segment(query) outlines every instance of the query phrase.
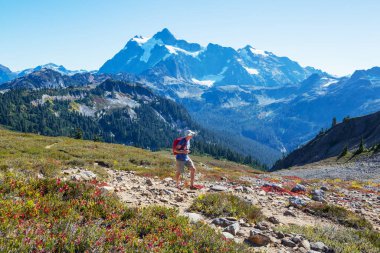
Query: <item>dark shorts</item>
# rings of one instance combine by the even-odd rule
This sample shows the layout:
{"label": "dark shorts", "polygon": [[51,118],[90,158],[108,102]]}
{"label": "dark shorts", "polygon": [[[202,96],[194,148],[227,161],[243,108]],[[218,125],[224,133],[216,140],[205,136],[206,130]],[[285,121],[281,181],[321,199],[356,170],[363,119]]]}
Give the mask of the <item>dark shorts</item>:
{"label": "dark shorts", "polygon": [[194,167],[193,161],[190,159],[186,161],[178,160],[176,160],[176,164],[177,172],[182,173],[183,173],[186,171],[184,170],[185,166],[189,169]]}

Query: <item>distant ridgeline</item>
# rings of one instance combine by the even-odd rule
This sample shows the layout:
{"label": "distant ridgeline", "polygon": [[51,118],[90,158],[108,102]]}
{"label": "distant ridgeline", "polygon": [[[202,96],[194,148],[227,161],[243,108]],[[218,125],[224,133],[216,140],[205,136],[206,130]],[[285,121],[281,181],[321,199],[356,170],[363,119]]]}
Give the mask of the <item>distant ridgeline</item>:
{"label": "distant ridgeline", "polygon": [[149,149],[154,151],[171,147],[172,141],[180,135],[181,130],[188,128],[200,131],[200,135],[194,140],[192,147],[194,152],[208,154],[218,158],[223,158],[233,161],[247,164],[257,168],[265,169],[265,167],[249,156],[244,156],[227,148],[228,138],[218,138],[216,134],[202,128],[192,120],[188,113],[184,108],[173,101],[156,95],[148,89],[138,84],[115,81],[108,79],[93,89],[86,87],[73,87],[62,89],[42,89],[36,90],[16,89],[0,94],[0,123],[14,130],[52,136],[70,136],[75,138],[92,139],[96,141],[101,141],[124,144]]}
{"label": "distant ridgeline", "polygon": [[345,156],[350,152],[354,155],[368,151],[380,152],[380,111],[375,113],[360,117],[352,118],[346,117],[341,123],[337,124],[335,118],[333,121],[332,127],[326,131],[322,130],[317,136],[302,147],[293,151],[287,156],[281,160],[280,160],[273,166],[272,170],[277,170],[294,166],[302,165],[315,162],[332,157],[336,156],[339,158]]}

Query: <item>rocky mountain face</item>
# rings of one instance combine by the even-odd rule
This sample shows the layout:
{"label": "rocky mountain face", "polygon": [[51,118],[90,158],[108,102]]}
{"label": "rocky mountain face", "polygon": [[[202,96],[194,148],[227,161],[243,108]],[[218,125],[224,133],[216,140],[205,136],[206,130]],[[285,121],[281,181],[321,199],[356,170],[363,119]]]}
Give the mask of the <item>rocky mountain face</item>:
{"label": "rocky mountain face", "polygon": [[8,81],[12,79],[16,76],[10,69],[0,64],[0,84]]}
{"label": "rocky mountain face", "polygon": [[164,84],[180,84],[184,83],[195,84],[201,87],[208,87],[229,84],[253,84],[265,86],[273,86],[302,81],[311,74],[322,72],[311,68],[303,68],[297,62],[293,61],[286,57],[280,57],[268,52],[248,46],[237,50],[211,43],[204,47],[198,44],[176,39],[167,28],[149,38],[145,38],[140,36],[136,36],[129,41],[124,48],[111,59],[106,62],[99,70],[100,73],[117,73],[124,72],[138,74],[146,76],[150,80],[154,80],[158,79]]}
{"label": "rocky mountain face", "polygon": [[298,166],[319,161],[330,157],[339,156],[346,146],[348,150],[357,149],[362,139],[364,146],[371,147],[380,143],[380,112],[355,118],[345,120],[345,121],[334,126],[325,132],[322,132],[304,146],[291,152],[287,157],[277,162],[273,168],[275,170],[294,166]]}
{"label": "rocky mountain face", "polygon": [[5,83],[0,84],[0,89],[11,89],[24,88],[29,89],[52,88],[63,88],[71,86],[82,86],[90,84],[102,78],[89,73],[83,74],[76,74],[72,76],[64,75],[54,70],[44,68],[39,70]]}

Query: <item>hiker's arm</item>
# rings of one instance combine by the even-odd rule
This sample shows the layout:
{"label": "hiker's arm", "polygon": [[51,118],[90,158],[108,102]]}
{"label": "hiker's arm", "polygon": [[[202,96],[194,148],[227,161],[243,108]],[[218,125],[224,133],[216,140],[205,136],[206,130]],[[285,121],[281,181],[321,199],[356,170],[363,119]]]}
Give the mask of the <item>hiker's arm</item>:
{"label": "hiker's arm", "polygon": [[179,149],[183,146],[180,145],[177,145],[176,148],[176,152],[179,154],[187,154],[190,152],[187,150],[181,150]]}

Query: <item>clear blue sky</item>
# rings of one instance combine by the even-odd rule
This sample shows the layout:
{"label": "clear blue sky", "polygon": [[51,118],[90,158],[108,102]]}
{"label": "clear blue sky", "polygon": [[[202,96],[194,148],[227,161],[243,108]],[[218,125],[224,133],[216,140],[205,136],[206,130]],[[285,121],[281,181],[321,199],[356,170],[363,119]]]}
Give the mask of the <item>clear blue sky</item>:
{"label": "clear blue sky", "polygon": [[70,69],[97,69],[123,47],[130,38],[136,34],[149,36],[166,27],[177,37],[206,45],[210,42],[238,48],[249,44],[259,49],[270,51],[281,56],[287,56],[305,66],[310,65],[337,75],[346,75],[357,69],[363,69],[380,65],[380,0],[229,0],[111,0],[0,0],[0,64],[7,66],[14,70],[18,70],[50,62],[61,64]]}

